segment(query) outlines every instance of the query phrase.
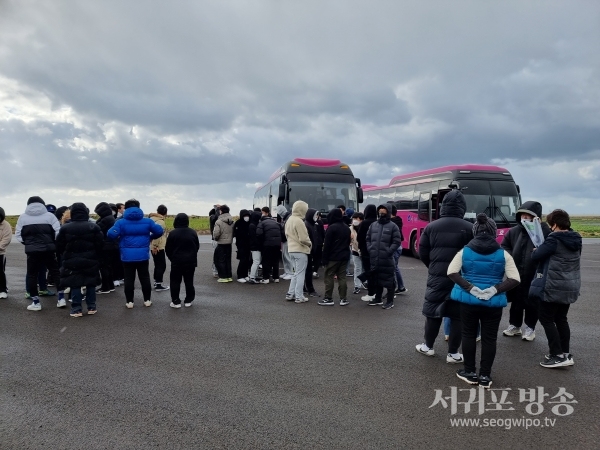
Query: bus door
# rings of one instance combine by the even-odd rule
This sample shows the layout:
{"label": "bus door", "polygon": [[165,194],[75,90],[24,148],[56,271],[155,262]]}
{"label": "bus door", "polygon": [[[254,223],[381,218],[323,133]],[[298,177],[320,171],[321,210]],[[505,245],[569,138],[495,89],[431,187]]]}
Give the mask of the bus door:
{"label": "bus door", "polygon": [[437,193],[432,194],[432,220],[435,220],[439,218],[441,213],[441,206],[444,198],[452,189],[441,189]]}

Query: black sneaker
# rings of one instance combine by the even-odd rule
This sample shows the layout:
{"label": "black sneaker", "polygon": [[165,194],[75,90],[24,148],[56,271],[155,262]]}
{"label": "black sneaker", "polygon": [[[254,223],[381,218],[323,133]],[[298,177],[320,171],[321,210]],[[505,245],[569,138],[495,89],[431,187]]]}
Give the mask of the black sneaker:
{"label": "black sneaker", "polygon": [[380,299],[374,299],[368,302],[368,304],[369,306],[373,306],[382,305],[383,303],[384,302]]}
{"label": "black sneaker", "polygon": [[259,283],[256,279],[252,278],[250,278],[247,280],[247,284],[259,284]]}
{"label": "black sneaker", "polygon": [[567,357],[561,357],[554,355],[550,355],[550,359],[546,359],[542,362],[539,363],[543,367],[551,368],[568,366],[572,364]]}
{"label": "black sneaker", "polygon": [[382,306],[382,308],[388,310],[386,309],[390,309],[394,307],[394,303],[393,302],[390,302],[386,303],[386,304]]}
{"label": "black sneaker", "polygon": [[96,294],[108,294],[113,291],[114,291],[114,289],[112,290],[108,290],[98,289],[94,292],[96,292]]}
{"label": "black sneaker", "polygon": [[360,294],[361,291],[360,288],[355,288],[354,287],[353,294]]}
{"label": "black sneaker", "polygon": [[312,292],[307,295],[310,297],[320,297],[320,295],[315,291]]}
{"label": "black sneaker", "polygon": [[397,289],[396,289],[394,293],[396,294],[400,294],[408,292],[406,291],[408,290],[404,287],[401,288]]}
{"label": "black sneaker", "polygon": [[164,291],[169,290],[169,286],[162,285],[161,283],[157,283],[154,288],[157,291]]}
{"label": "black sneaker", "polygon": [[476,385],[479,383],[479,379],[476,373],[474,372],[467,372],[463,369],[459,369],[456,373],[458,378],[472,385]]}
{"label": "black sneaker", "polygon": [[329,298],[325,298],[319,301],[318,300],[318,305],[325,306],[330,306],[334,305],[334,303],[333,299]]}
{"label": "black sneaker", "polygon": [[480,375],[478,380],[478,384],[486,389],[488,389],[491,387],[492,383],[492,379],[488,376],[484,376]]}
{"label": "black sneaker", "polygon": [[340,306],[345,306],[349,304],[349,301],[346,299],[340,299]]}

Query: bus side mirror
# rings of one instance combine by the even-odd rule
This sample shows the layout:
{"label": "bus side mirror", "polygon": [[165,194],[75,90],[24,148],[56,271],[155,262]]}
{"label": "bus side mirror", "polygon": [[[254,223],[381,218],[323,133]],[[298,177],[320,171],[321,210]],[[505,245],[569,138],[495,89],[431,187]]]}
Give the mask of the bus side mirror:
{"label": "bus side mirror", "polygon": [[279,186],[278,195],[278,199],[277,203],[280,204],[284,202],[286,197],[286,184],[284,183],[280,183]]}
{"label": "bus side mirror", "polygon": [[360,189],[361,185],[361,181],[360,178],[355,178],[355,182],[358,188],[359,187]]}
{"label": "bus side mirror", "polygon": [[363,203],[364,199],[363,189],[360,187],[358,187],[357,190],[357,201],[359,204]]}
{"label": "bus side mirror", "polygon": [[520,186],[518,185],[516,185],[517,192],[520,194],[521,193],[520,188]]}

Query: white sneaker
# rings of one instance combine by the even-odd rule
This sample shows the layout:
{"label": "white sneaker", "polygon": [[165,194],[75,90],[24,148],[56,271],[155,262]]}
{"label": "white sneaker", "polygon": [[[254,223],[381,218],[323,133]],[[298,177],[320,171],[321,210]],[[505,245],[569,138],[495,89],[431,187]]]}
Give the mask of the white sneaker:
{"label": "white sneaker", "polygon": [[241,278],[237,279],[237,282],[242,283],[246,283],[247,281],[247,279],[245,278]]}
{"label": "white sneaker", "polygon": [[153,304],[152,303],[150,300],[146,300],[145,302],[144,300],[144,306],[149,307]]}
{"label": "white sneaker", "polygon": [[176,304],[172,302],[170,304],[171,309],[172,308],[178,309],[181,308],[181,303],[177,304]]}
{"label": "white sneaker", "polygon": [[59,299],[57,303],[57,308],[62,308],[66,307],[66,302],[64,298],[63,299]]}
{"label": "white sneaker", "polygon": [[34,311],[39,311],[42,309],[41,304],[40,302],[34,303],[36,302],[32,302],[32,304],[27,306],[27,310]]}
{"label": "white sneaker", "polygon": [[446,362],[452,364],[463,363],[464,361],[463,359],[463,355],[459,353],[453,354],[448,353],[447,355]]}
{"label": "white sneaker", "polygon": [[63,293],[65,294],[69,294],[71,290],[71,289],[72,288],[68,287],[64,289]]}
{"label": "white sneaker", "polygon": [[114,282],[113,280],[113,285],[116,287],[120,286],[120,282],[115,280]]}
{"label": "white sneaker", "polygon": [[508,336],[515,336],[523,334],[520,328],[513,325],[509,325],[509,327],[505,330],[503,331],[503,335]]}
{"label": "white sneaker", "polygon": [[297,303],[302,303],[307,302],[310,300],[306,297],[301,297],[303,298],[297,298],[294,300],[296,304]]}
{"label": "white sneaker", "polygon": [[8,296],[6,292],[0,292],[0,299],[4,299],[8,298]]}
{"label": "white sneaker", "polygon": [[274,278],[274,283],[279,283],[280,282],[279,278],[275,279]]}
{"label": "white sneaker", "polygon": [[436,353],[435,352],[432,348],[428,348],[424,343],[422,344],[420,344],[416,345],[416,351],[427,356],[432,356]]}
{"label": "white sneaker", "polygon": [[533,341],[535,338],[535,331],[531,328],[526,325],[525,324],[522,334],[522,340],[531,341]]}
{"label": "white sneaker", "polygon": [[286,280],[291,280],[293,277],[293,275],[289,274],[284,274],[279,278]]}
{"label": "white sneaker", "polygon": [[368,302],[373,300],[375,297],[375,295],[371,296],[367,294],[368,295],[366,295],[362,297],[361,296],[361,300],[366,301]]}
{"label": "white sneaker", "polygon": [[269,282],[269,279],[264,279],[260,280],[260,283],[263,284],[269,284],[270,280]]}
{"label": "white sneaker", "polygon": [[134,303],[133,302],[130,302],[126,303],[126,306],[128,309],[132,309],[134,307]]}
{"label": "white sneaker", "polygon": [[191,301],[190,303],[184,303],[184,306],[187,307],[191,307],[192,305]]}

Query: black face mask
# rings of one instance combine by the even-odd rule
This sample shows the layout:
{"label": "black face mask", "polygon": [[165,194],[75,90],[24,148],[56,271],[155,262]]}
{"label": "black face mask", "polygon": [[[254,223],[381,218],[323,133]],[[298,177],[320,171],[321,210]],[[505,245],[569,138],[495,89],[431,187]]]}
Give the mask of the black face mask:
{"label": "black face mask", "polygon": [[383,213],[385,214],[379,214],[379,218],[382,219],[387,218],[387,214]]}

